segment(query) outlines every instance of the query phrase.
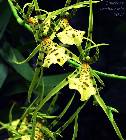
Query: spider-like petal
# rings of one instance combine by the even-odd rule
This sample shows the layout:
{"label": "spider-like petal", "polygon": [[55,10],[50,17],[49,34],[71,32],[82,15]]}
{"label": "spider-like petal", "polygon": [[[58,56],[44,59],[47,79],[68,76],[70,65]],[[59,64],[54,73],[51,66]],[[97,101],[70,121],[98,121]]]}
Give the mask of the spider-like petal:
{"label": "spider-like petal", "polygon": [[96,88],[94,87],[92,78],[90,72],[90,68],[88,64],[82,64],[81,70],[75,75],[71,77],[68,77],[69,84],[69,88],[72,89],[78,90],[79,94],[80,92],[81,98],[80,100],[83,101],[87,100],[91,97],[89,96],[96,94]]}
{"label": "spider-like petal", "polygon": [[80,46],[82,42],[83,38],[83,36],[85,33],[85,31],[82,31],[74,29],[73,29],[70,25],[66,27],[63,31],[58,33],[57,36],[60,41],[64,44],[70,45],[74,45],[74,44],[78,46]]}
{"label": "spider-like petal", "polygon": [[48,67],[52,64],[56,64],[56,63],[60,65],[61,66],[67,61],[71,59],[75,60],[75,61],[80,63],[79,58],[74,54],[66,48],[60,46],[56,43],[55,43],[48,37],[47,37],[43,39],[42,44],[43,50],[45,54],[46,52],[47,57],[46,55],[43,65],[43,67]]}
{"label": "spider-like petal", "polygon": [[44,62],[43,67],[48,67],[52,64],[59,64],[61,66],[67,61],[71,59],[75,60],[75,61],[79,62],[79,58],[77,56],[67,49],[63,47],[59,46],[56,47],[50,51],[49,52],[45,58]]}

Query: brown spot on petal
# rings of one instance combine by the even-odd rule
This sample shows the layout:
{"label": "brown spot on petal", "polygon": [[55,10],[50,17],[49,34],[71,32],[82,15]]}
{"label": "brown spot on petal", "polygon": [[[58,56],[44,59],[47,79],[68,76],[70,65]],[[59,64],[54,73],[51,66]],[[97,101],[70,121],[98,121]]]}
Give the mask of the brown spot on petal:
{"label": "brown spot on petal", "polygon": [[72,57],[73,56],[72,53],[69,53],[69,57]]}
{"label": "brown spot on petal", "polygon": [[85,82],[83,82],[84,85],[88,87],[90,86]]}
{"label": "brown spot on petal", "polygon": [[60,59],[57,59],[58,62],[60,62]]}
{"label": "brown spot on petal", "polygon": [[65,50],[65,54],[69,53],[67,52],[69,51]]}
{"label": "brown spot on petal", "polygon": [[56,57],[59,53],[55,53]]}
{"label": "brown spot on petal", "polygon": [[75,36],[75,34],[72,34],[73,39]]}
{"label": "brown spot on petal", "polygon": [[94,88],[96,88],[96,85],[93,85]]}

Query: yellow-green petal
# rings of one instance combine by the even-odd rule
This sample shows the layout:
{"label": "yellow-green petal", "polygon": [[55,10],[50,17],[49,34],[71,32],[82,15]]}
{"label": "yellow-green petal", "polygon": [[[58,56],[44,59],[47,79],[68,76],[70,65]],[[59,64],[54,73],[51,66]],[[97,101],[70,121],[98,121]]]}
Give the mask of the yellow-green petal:
{"label": "yellow-green petal", "polygon": [[76,74],[74,76],[70,77],[68,77],[69,87],[70,89],[74,89],[78,91],[80,93],[81,97],[81,99],[79,100],[83,101],[87,100],[91,97],[89,96],[96,94],[96,90],[93,84],[92,77],[90,73],[90,68],[88,64],[82,64],[81,70]]}
{"label": "yellow-green petal", "polygon": [[75,60],[75,61],[79,62],[79,58],[74,54],[67,49],[63,47],[59,46],[56,47],[51,50],[52,51],[48,53],[44,60],[43,68],[44,67],[50,68],[48,67],[52,64],[59,64],[61,66],[67,61],[71,59]]}
{"label": "yellow-green petal", "polygon": [[64,44],[71,45],[75,45],[80,46],[83,40],[83,36],[85,33],[85,31],[82,31],[74,29],[70,26],[70,25],[66,27],[63,31],[58,33],[57,36],[60,41]]}

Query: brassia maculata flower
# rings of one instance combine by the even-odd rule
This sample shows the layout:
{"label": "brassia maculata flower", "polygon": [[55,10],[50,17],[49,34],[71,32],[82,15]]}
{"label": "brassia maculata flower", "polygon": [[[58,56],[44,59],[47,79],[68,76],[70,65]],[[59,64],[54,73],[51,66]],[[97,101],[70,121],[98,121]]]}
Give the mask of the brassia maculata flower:
{"label": "brassia maculata flower", "polygon": [[79,62],[79,58],[74,54],[66,48],[61,46],[54,42],[48,37],[45,37],[42,42],[42,45],[44,53],[47,55],[44,60],[43,67],[48,67],[52,64],[59,64],[61,66],[67,61],[71,59],[77,62]]}
{"label": "brassia maculata flower", "polygon": [[96,94],[96,90],[95,86],[96,86],[93,82],[93,76],[92,76],[90,71],[90,67],[88,63],[84,63],[82,64],[81,65],[81,66],[78,72],[74,72],[76,73],[71,77],[71,76],[68,77],[69,87],[70,89],[74,89],[78,91],[80,93],[81,97],[81,99],[79,100],[83,101],[87,100],[91,97],[89,96]]}
{"label": "brassia maculata flower", "polygon": [[63,44],[72,45],[80,46],[83,40],[83,37],[85,33],[85,31],[75,30],[77,29],[72,28],[69,24],[68,20],[66,18],[60,21],[62,22],[60,24],[61,28],[63,28],[63,31],[59,32],[57,35],[58,38]]}
{"label": "brassia maculata flower", "polygon": [[44,60],[43,67],[45,67],[50,68],[48,67],[52,64],[59,64],[61,66],[67,61],[71,59],[72,59],[77,62],[81,64],[80,68],[71,76],[72,75],[68,76],[68,78],[69,88],[77,90],[80,94],[81,95],[81,99],[79,100],[83,101],[87,100],[91,97],[89,96],[96,94],[96,86],[94,82],[93,81],[93,75],[91,73],[91,69],[88,63],[86,62],[80,62],[79,58],[77,56],[67,49],[63,47],[52,41],[49,37],[45,37],[42,41],[42,45],[41,45],[46,56]]}
{"label": "brassia maculata flower", "polygon": [[34,25],[38,24],[38,19],[33,17],[31,17],[27,20],[30,25]]}

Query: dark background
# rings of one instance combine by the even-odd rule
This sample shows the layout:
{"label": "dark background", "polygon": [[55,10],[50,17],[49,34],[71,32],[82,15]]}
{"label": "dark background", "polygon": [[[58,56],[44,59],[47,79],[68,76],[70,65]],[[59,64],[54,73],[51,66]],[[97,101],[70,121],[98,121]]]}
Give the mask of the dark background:
{"label": "dark background", "polygon": [[[93,68],[107,73],[114,73],[120,75],[126,75],[126,12],[126,1],[122,0],[103,0],[102,2],[94,6],[94,25],[93,40],[97,43],[108,43],[111,45],[100,48],[100,58],[97,63],[92,65]],[[101,108],[92,105],[92,97],[91,99],[84,108],[79,115],[79,127],[78,136],[77,140],[110,140],[114,140],[118,139],[110,123]],[[0,35],[0,51],[4,48],[5,43],[9,42],[13,48],[17,48],[22,51],[24,56],[34,48],[33,36],[27,31],[17,23],[11,12],[7,3],[7,1],[1,0],[0,3]],[[5,67],[8,73],[4,82],[0,90],[0,120],[6,122],[7,122],[8,118],[8,113],[13,101],[17,103],[17,108],[24,104],[27,96],[25,90],[17,94],[11,94],[14,87],[19,85],[25,87],[24,82],[25,82],[6,61],[3,57],[0,56],[0,63],[5,65]],[[105,83],[105,87],[100,93],[107,105],[114,107],[121,113],[117,114],[114,114],[117,123],[125,139],[126,137],[126,81],[124,80],[112,79],[102,78]],[[74,17],[70,20],[71,26],[77,29],[84,30],[87,32],[88,24],[88,8],[84,8],[78,10]],[[65,0],[49,0],[43,1],[37,0],[40,1],[40,7],[46,10],[51,11],[60,8],[64,7]],[[65,105],[68,100],[70,95],[67,95],[69,97],[66,97],[66,92],[70,92],[67,87],[61,91],[62,93],[57,103],[61,110]],[[45,71],[45,74],[58,74],[68,72],[69,70],[66,65],[64,70],[63,70],[57,66],[51,66],[51,69]],[[65,130],[63,139],[66,140],[70,139],[73,131],[73,126],[71,125]],[[66,118],[75,110],[79,103],[79,94],[76,94],[76,99],[66,117]],[[5,139],[6,135],[1,131],[0,140]],[[20,114],[15,108],[16,112],[15,119]],[[34,58],[30,65],[34,66],[35,59]],[[20,1],[21,5],[28,1]],[[26,53],[24,47],[28,47]],[[2,30],[5,24],[6,25],[4,31]],[[5,13],[6,18],[2,17]],[[32,43],[33,47],[30,47]],[[4,22],[4,25],[1,24]]]}

